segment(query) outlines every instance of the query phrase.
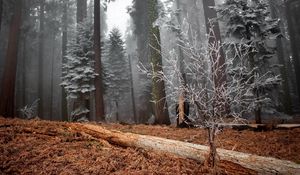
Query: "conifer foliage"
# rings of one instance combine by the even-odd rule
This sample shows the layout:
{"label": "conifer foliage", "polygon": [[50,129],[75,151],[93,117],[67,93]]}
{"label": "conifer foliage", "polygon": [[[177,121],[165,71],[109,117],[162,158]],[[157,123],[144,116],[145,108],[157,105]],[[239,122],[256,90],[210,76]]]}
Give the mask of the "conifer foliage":
{"label": "conifer foliage", "polygon": [[263,107],[269,107],[273,105],[274,100],[272,100],[271,92],[275,89],[280,82],[280,79],[275,70],[275,65],[270,62],[270,59],[274,56],[276,47],[271,47],[270,42],[274,41],[280,34],[278,19],[272,19],[270,13],[267,2],[260,0],[226,0],[225,3],[217,7],[216,8],[220,17],[219,19],[225,23],[226,29],[226,35],[227,39],[236,44],[241,44],[245,46],[245,48],[251,48],[247,57],[243,60],[237,62],[235,69],[232,69],[231,74],[239,74],[249,80],[248,84],[252,91],[247,98],[252,98],[253,103],[250,104],[255,112],[256,122],[261,124],[261,111]]}
{"label": "conifer foliage", "polygon": [[107,57],[108,60],[104,63],[105,65],[105,79],[106,93],[114,104],[115,102],[116,110],[116,117],[118,121],[118,104],[121,99],[121,97],[124,97],[125,93],[129,91],[130,86],[129,75],[129,64],[127,58],[126,60],[124,45],[124,41],[122,40],[122,36],[118,28],[113,28],[110,33],[109,36],[108,44]]}
{"label": "conifer foliage", "polygon": [[72,111],[70,120],[74,121],[79,120],[86,119],[86,115],[89,113],[89,109],[87,107],[86,102],[89,98],[90,92],[94,91],[95,87],[93,81],[97,75],[95,72],[94,67],[93,54],[94,56],[93,45],[93,27],[92,23],[87,20],[77,26],[74,37],[70,40],[68,46],[66,60],[67,58],[67,63],[63,65],[65,71],[62,78],[63,80],[62,85],[65,89],[67,93],[67,98],[70,100],[74,100],[74,106]]}

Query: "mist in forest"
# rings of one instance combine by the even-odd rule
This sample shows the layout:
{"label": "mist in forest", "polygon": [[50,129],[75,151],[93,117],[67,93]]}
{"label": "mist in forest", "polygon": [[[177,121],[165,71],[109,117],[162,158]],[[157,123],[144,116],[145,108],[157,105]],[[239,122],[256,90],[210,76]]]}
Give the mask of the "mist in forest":
{"label": "mist in forest", "polygon": [[[100,0],[0,0],[0,116],[30,119],[36,117],[47,120],[70,121],[100,121],[126,123],[173,124],[182,120],[197,123],[213,118],[215,122],[222,122],[225,115],[261,122],[274,119],[287,120],[300,112],[300,20],[300,2],[295,0],[272,0],[267,1],[255,0]],[[185,117],[181,117],[180,110],[184,110]]]}

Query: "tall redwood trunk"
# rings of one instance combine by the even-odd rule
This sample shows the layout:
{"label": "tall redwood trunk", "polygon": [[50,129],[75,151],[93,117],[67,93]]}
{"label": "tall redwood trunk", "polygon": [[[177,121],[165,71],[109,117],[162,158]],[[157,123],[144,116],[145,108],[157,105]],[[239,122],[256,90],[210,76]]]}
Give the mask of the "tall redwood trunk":
{"label": "tall redwood trunk", "polygon": [[[283,107],[283,111],[287,114],[291,114],[290,115],[293,113],[291,97],[290,92],[289,80],[287,68],[286,63],[285,64],[286,57],[284,53],[284,47],[282,41],[282,37],[278,37],[276,40],[277,50],[277,54],[278,60],[281,65],[280,71],[283,82],[281,86],[282,86],[283,93],[280,93],[280,98],[282,102]],[[273,4],[272,1],[273,0],[269,0],[270,7],[271,13],[272,18],[278,18],[279,20],[279,16],[276,12],[276,4]],[[283,28],[284,31],[284,26],[282,22],[280,22],[280,27],[281,31]],[[283,32],[283,31],[280,32],[284,33]]]}
{"label": "tall redwood trunk", "polygon": [[1,30],[2,18],[3,4],[3,0],[0,0],[0,32]]}
{"label": "tall redwood trunk", "polygon": [[129,55],[128,57],[129,62],[130,74],[131,90],[131,94],[132,106],[134,121],[135,123],[139,123],[138,122],[136,111],[136,107],[135,100],[134,91],[133,78],[132,67],[131,58]]}
{"label": "tall redwood trunk", "polygon": [[157,26],[153,26],[153,23],[157,20],[158,16],[158,0],[147,0],[148,9],[149,17],[149,42],[151,46],[150,49],[150,58],[152,66],[152,71],[154,75],[154,78],[152,78],[152,99],[154,102],[154,104],[155,124],[170,124],[170,120],[168,112],[168,108],[166,100],[165,84],[164,81],[159,79],[156,75],[163,71],[162,64],[162,58],[161,53],[158,53],[161,51],[160,40],[160,34],[159,27]]}
{"label": "tall redwood trunk", "polygon": [[55,32],[53,31],[49,31],[51,32],[50,35],[52,39],[51,48],[52,48],[51,51],[51,67],[50,78],[51,76],[50,81],[50,97],[49,114],[50,116],[49,120],[54,120],[56,119],[53,114],[53,93],[54,87],[53,89],[54,83],[54,68],[55,58],[56,60],[55,55]]}
{"label": "tall redwood trunk", "polygon": [[[67,42],[68,36],[67,38],[68,30],[68,23],[67,25],[68,17],[68,0],[65,0],[64,4],[63,5],[63,9],[62,24],[63,22],[62,29],[62,63],[63,65],[67,63],[67,61],[65,57],[67,54]],[[63,121],[67,121],[68,120],[67,103],[67,95],[65,89],[62,87],[61,108],[62,114],[62,119]],[[65,76],[64,71],[65,71],[63,67],[62,72],[62,77],[64,77]]]}
{"label": "tall redwood trunk", "polygon": [[94,0],[94,40],[95,60],[95,71],[98,75],[95,79],[95,86],[96,90],[95,93],[95,97],[96,121],[100,121],[99,120],[103,121],[105,120],[104,111],[103,89],[102,74],[101,54],[101,48],[100,37],[101,39],[100,32],[100,0]]}
{"label": "tall redwood trunk", "polygon": [[43,116],[43,110],[44,112],[43,105],[43,71],[44,47],[44,30],[45,24],[44,26],[45,21],[45,17],[44,13],[45,9],[45,0],[40,0],[40,24],[39,39],[39,43],[38,58],[38,62],[39,68],[38,66],[39,72],[38,91],[39,102],[38,115],[38,116],[42,118]]}
{"label": "tall redwood trunk", "polygon": [[17,64],[18,46],[20,30],[21,23],[22,9],[22,0],[16,0],[15,9],[10,26],[9,38],[7,50],[3,77],[2,82],[2,89],[0,97],[1,98],[0,103],[0,115],[4,116],[5,117],[14,117],[14,104],[15,88],[16,72]]}
{"label": "tall redwood trunk", "polygon": [[298,95],[298,100],[300,104],[300,50],[299,52],[300,46],[300,20],[299,16],[300,14],[300,2],[297,0],[287,0],[286,3],[286,11],[288,23],[289,32],[291,45],[292,52],[293,58],[294,67],[296,75],[296,79]]}
{"label": "tall redwood trunk", "polygon": [[77,0],[77,23],[79,23],[83,22],[83,21],[87,16],[87,0]]}

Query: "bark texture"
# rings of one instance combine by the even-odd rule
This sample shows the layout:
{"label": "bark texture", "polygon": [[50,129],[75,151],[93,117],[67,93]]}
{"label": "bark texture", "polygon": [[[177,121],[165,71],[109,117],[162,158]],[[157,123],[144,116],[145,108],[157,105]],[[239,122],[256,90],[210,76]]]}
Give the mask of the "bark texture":
{"label": "bark texture", "polygon": [[45,39],[44,35],[45,29],[44,31],[45,25],[45,13],[44,15],[45,9],[45,0],[40,0],[40,16],[39,18],[40,22],[39,41],[38,59],[39,71],[38,89],[39,105],[38,111],[38,115],[41,119],[43,116],[44,108],[43,103],[44,105],[43,92],[43,82],[44,76],[43,71],[44,65],[44,37]]}
{"label": "bark texture", "polygon": [[[68,23],[67,25],[68,17],[68,0],[66,0],[63,5],[63,9],[62,24],[63,31],[62,32],[62,64],[66,64],[67,62],[66,58],[65,57],[67,54],[67,49],[68,31]],[[68,119],[67,101],[67,96],[66,92],[62,86],[62,96],[61,103],[62,117],[63,121],[67,121]],[[65,76],[64,71],[65,71],[63,67],[62,70],[62,77],[64,77]]]}
{"label": "bark texture", "polygon": [[8,45],[6,53],[5,64],[3,76],[2,81],[2,89],[0,97],[1,97],[0,106],[0,115],[4,116],[5,117],[14,117],[15,108],[14,107],[15,87],[17,62],[18,50],[19,39],[21,22],[22,10],[22,0],[17,0],[16,2],[15,9],[10,25],[9,38]]}
{"label": "bark texture", "polygon": [[156,0],[148,0],[149,26],[150,30],[149,32],[150,54],[153,75],[152,82],[152,100],[154,101],[154,105],[155,123],[158,124],[165,124],[169,125],[170,121],[168,113],[168,108],[166,100],[165,85],[164,81],[159,79],[157,76],[159,73],[163,71],[162,64],[162,58],[159,52],[161,52],[160,39],[160,32],[158,26],[153,26],[153,24],[156,20],[158,17],[158,1]]}
{"label": "bark texture", "polygon": [[0,0],[0,32],[1,30],[2,18],[3,4],[3,0]]}
{"label": "bark texture", "polygon": [[100,0],[94,0],[94,40],[95,60],[95,71],[98,75],[95,79],[95,89],[96,87],[95,95],[95,99],[96,117],[96,121],[103,121],[105,120],[104,109],[103,90],[102,73],[101,54],[100,32]]}
{"label": "bark texture", "polygon": [[[291,114],[293,113],[291,97],[290,93],[289,80],[287,68],[285,61],[287,59],[284,53],[284,49],[282,39],[282,37],[281,36],[276,39],[277,51],[277,53],[278,61],[281,66],[280,71],[283,82],[281,86],[282,86],[283,94],[282,92],[280,99],[281,97],[283,107],[283,111],[287,114]],[[272,3],[272,1],[270,0],[269,1],[271,11],[271,15],[273,18],[277,18],[280,19],[277,13],[276,12],[276,4]],[[284,31],[284,26],[282,22],[279,23],[282,34]]]}
{"label": "bark texture", "polygon": [[298,100],[300,104],[300,50],[299,52],[300,46],[299,42],[300,38],[300,17],[299,19],[300,11],[300,1],[296,0],[287,0],[286,3],[286,11],[288,23],[289,33],[291,37],[290,38],[294,67],[296,76],[296,80],[298,93]]}
{"label": "bark texture", "polygon": [[[124,133],[117,131],[111,131],[107,130],[102,127],[88,124],[84,124],[86,125],[81,125],[86,133],[91,135],[94,137],[104,139],[108,141],[109,143],[119,145],[119,146],[141,148],[148,150],[160,151],[169,153],[186,158],[193,159],[199,161],[204,162],[209,152],[209,147],[207,146],[200,145],[184,142],[167,139],[151,136],[141,135],[129,133]],[[260,174],[300,174],[300,165],[290,161],[276,159],[274,158],[258,156],[250,154],[233,151],[226,150],[222,149],[217,149],[217,153],[221,161],[222,160],[229,161],[240,165],[246,168],[251,169],[255,171]]]}
{"label": "bark texture", "polygon": [[2,81],[2,85],[0,110],[0,115],[4,116],[5,117],[14,117],[15,108],[14,110],[15,102],[14,104],[15,94],[15,85],[17,69],[18,46],[19,42],[20,28],[21,24],[22,8],[22,0],[17,0],[16,2],[15,9],[10,26],[9,37],[8,46],[7,48],[5,61],[4,72]]}

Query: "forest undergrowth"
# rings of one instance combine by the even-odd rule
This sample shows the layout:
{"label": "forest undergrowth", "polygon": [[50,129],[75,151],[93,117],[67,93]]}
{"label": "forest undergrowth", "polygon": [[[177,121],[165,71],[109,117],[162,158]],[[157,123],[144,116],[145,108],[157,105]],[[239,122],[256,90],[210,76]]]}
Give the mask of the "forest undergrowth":
{"label": "forest undergrowth", "polygon": [[[105,140],[95,138],[85,133],[81,125],[76,123],[56,122],[37,120],[30,120],[10,119],[0,118],[0,174],[109,174],[210,174],[209,169],[199,162],[193,160],[181,158],[170,154],[125,147],[121,147],[109,143]],[[218,146],[222,148],[244,152],[290,160],[300,163],[300,129],[293,129],[292,131],[286,130],[272,131],[262,132],[225,130],[217,136]],[[162,126],[134,125],[108,124],[100,124],[110,130],[116,130],[156,136],[201,144],[206,144],[205,136],[205,131],[201,129],[179,129],[174,127]],[[234,163],[221,161],[219,165],[221,174],[255,174],[255,172],[244,168]]]}

